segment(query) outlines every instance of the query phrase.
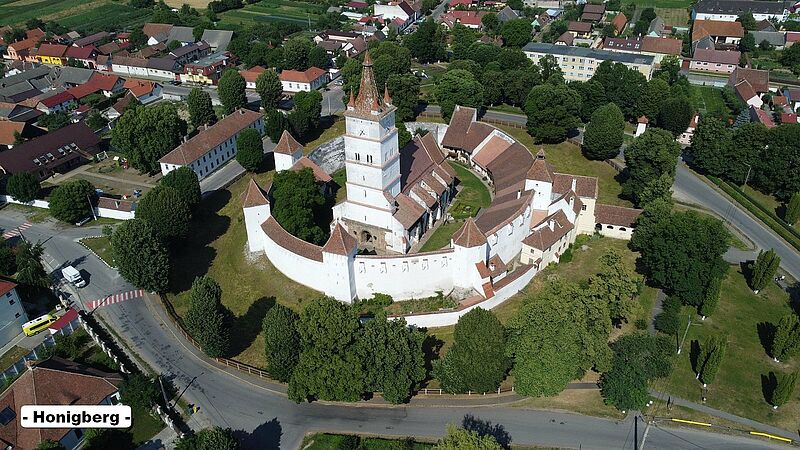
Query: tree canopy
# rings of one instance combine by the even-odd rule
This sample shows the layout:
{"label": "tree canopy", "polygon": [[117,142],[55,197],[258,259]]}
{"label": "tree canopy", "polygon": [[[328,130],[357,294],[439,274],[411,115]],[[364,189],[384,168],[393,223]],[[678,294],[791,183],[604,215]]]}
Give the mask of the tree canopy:
{"label": "tree canopy", "polygon": [[180,193],[175,189],[167,185],[160,184],[145,194],[138,203],[136,211],[136,217],[149,223],[155,236],[165,244],[169,244],[173,240],[185,237],[189,230],[189,223],[191,219],[191,211]]}
{"label": "tree canopy", "polygon": [[49,198],[49,209],[52,216],[59,220],[73,224],[78,222],[88,217],[92,217],[92,211],[93,205],[97,196],[94,186],[87,180],[77,179],[79,180],[70,180],[60,185],[53,190]]}
{"label": "tree canopy", "polygon": [[236,140],[237,146],[236,160],[248,171],[253,172],[257,170],[264,158],[264,151],[260,133],[255,128],[248,128],[240,132]]}
{"label": "tree canopy", "polygon": [[222,291],[218,283],[208,275],[195,278],[189,293],[189,308],[185,318],[185,323],[189,332],[199,342],[204,353],[213,358],[224,356],[228,350],[230,343],[230,333],[228,321],[228,313],[221,304]]}
{"label": "tree canopy", "polygon": [[483,88],[471,72],[461,69],[455,69],[447,72],[437,80],[434,90],[434,96],[440,107],[442,116],[445,120],[449,120],[456,105],[476,108],[480,108],[483,103]]}
{"label": "tree canopy", "polygon": [[583,146],[584,153],[589,159],[598,160],[610,159],[616,157],[623,142],[625,121],[621,110],[614,103],[610,103],[594,111],[592,115],[591,120],[585,128]]}
{"label": "tree canopy", "polygon": [[623,193],[633,199],[635,203],[641,204],[640,193],[649,183],[665,174],[674,179],[675,172],[678,158],[681,152],[680,146],[669,132],[659,129],[650,128],[641,135],[635,138],[631,144],[626,148],[625,156],[628,172],[628,177],[623,185]]}
{"label": "tree canopy", "polygon": [[35,200],[38,194],[41,189],[41,185],[38,178],[34,174],[25,171],[15,173],[8,179],[6,189],[13,199],[20,202],[27,203]]}
{"label": "tree canopy", "polygon": [[149,107],[139,107],[127,109],[112,130],[112,145],[122,151],[130,162],[131,166],[145,173],[156,173],[161,169],[158,160],[180,144],[187,130],[187,125],[178,115],[177,109],[172,104],[164,103]]}
{"label": "tree canopy", "polygon": [[246,82],[240,73],[233,69],[227,69],[218,81],[218,95],[226,114],[230,114],[234,111],[247,105],[246,90]]}
{"label": "tree canopy", "polygon": [[189,167],[183,166],[169,172],[161,179],[160,184],[171,188],[175,190],[179,196],[192,211],[199,205],[201,199],[201,191],[199,181],[195,172]]}
{"label": "tree canopy", "polygon": [[279,304],[274,304],[266,314],[262,324],[265,342],[267,369],[271,376],[282,382],[288,382],[298,361],[301,350],[300,337],[297,328],[298,314],[289,308]]}
{"label": "tree canopy", "polygon": [[261,99],[261,107],[267,110],[273,109],[277,107],[282,95],[283,88],[278,75],[274,70],[265,70],[256,78],[256,90]]}
{"label": "tree canopy", "polygon": [[313,172],[308,168],[297,171],[283,171],[275,174],[273,184],[273,215],[278,223],[289,233],[301,239],[322,246],[327,240],[328,232],[322,229],[315,219],[321,215],[326,202],[325,198],[318,188]]}
{"label": "tree canopy", "polygon": [[321,113],[322,94],[318,91],[314,90],[309,92],[302,91],[295,94],[294,99],[294,108],[289,114],[287,118],[296,136],[304,136],[313,129],[319,126]]}
{"label": "tree canopy", "polygon": [[142,219],[130,219],[117,226],[112,236],[111,241],[116,266],[123,278],[138,287],[152,291],[162,292],[167,288],[170,265],[167,250],[156,236],[150,224]]}
{"label": "tree canopy", "polygon": [[611,370],[603,374],[601,378],[601,393],[606,404],[610,404],[621,410],[641,410],[649,400],[648,382],[654,379],[668,376],[672,370],[672,361],[673,345],[669,337],[663,335],[651,336],[641,331],[633,334],[623,335],[611,345],[614,352]]}
{"label": "tree canopy", "polygon": [[569,132],[581,125],[578,116],[581,108],[580,95],[566,85],[557,85],[543,84],[533,88],[528,95],[524,108],[527,116],[527,124],[528,132],[534,137],[537,142],[556,143],[565,140]]}
{"label": "tree canopy", "polygon": [[199,88],[193,88],[190,92],[187,98],[187,106],[192,124],[197,128],[201,127],[203,125],[213,125],[217,119],[216,114],[213,109],[211,97],[209,93]]}
{"label": "tree canopy", "polygon": [[503,38],[505,45],[511,47],[521,47],[528,43],[531,39],[533,28],[530,20],[521,18],[521,19],[510,20],[504,23],[501,28],[500,33]]}

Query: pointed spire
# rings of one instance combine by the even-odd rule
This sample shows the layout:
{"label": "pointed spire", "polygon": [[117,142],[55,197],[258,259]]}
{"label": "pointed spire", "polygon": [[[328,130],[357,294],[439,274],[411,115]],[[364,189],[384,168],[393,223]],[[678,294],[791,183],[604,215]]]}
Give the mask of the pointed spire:
{"label": "pointed spire", "polygon": [[391,97],[390,97],[388,89],[388,84],[385,84],[385,87],[383,100],[385,104],[390,105],[391,105],[392,101]]}
{"label": "pointed spire", "polygon": [[354,94],[353,93],[353,89],[350,90],[350,95],[349,100],[347,105],[348,109],[353,108],[354,108],[355,104]]}
{"label": "pointed spire", "polygon": [[373,65],[370,54],[369,50],[367,49],[365,53],[364,61],[363,62],[363,66],[369,66],[371,67]]}
{"label": "pointed spire", "polygon": [[373,70],[371,58],[367,50],[364,60],[359,92],[355,100],[353,109],[357,112],[363,114],[370,114],[384,112],[385,105],[378,93]]}

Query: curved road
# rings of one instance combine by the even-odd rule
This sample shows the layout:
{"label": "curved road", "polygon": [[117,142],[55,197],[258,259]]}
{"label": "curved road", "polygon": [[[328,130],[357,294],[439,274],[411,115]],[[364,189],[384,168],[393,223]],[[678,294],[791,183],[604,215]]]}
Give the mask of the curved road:
{"label": "curved road", "polygon": [[[296,449],[308,431],[344,431],[404,436],[439,437],[448,423],[460,424],[467,414],[496,425],[516,443],[572,448],[587,447],[599,449],[635,449],[636,439],[641,439],[645,431],[640,421],[637,428],[632,417],[619,421],[579,415],[501,406],[480,406],[483,400],[452,402],[448,396],[415,400],[409,405],[394,407],[367,402],[356,405],[324,404],[320,402],[299,405],[287,400],[283,386],[261,381],[208,362],[178,334],[155,299],[127,301],[101,308],[98,314],[154,370],[163,374],[179,391],[190,385],[183,397],[190,403],[198,405],[201,409],[188,421],[191,427],[197,429],[213,424],[235,429],[248,449]],[[81,300],[87,301],[133,288],[76,241],[82,237],[99,234],[99,227],[63,228],[51,222],[31,226],[24,233],[28,240],[45,242],[45,259],[55,267],[68,262],[90,274],[89,285],[80,291]],[[690,429],[663,428],[650,427],[647,437],[647,448],[679,449],[684,448],[740,449],[786,448],[778,444]],[[22,214],[6,207],[0,215],[0,228],[11,229],[26,221]]]}

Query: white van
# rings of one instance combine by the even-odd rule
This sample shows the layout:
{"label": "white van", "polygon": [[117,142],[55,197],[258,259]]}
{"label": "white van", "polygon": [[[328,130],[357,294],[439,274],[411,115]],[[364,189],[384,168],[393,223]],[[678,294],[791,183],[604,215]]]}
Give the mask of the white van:
{"label": "white van", "polygon": [[70,265],[62,269],[62,274],[65,279],[79,288],[86,286],[86,281],[82,277],[79,271]]}

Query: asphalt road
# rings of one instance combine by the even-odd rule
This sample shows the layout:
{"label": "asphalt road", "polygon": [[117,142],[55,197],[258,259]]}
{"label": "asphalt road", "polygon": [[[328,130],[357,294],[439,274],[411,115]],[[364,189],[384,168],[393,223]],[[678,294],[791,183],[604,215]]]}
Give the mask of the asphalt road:
{"label": "asphalt road", "polygon": [[[168,380],[179,390],[189,386],[183,398],[201,408],[188,422],[195,430],[212,424],[234,428],[248,449],[296,449],[307,431],[337,431],[425,437],[439,437],[449,423],[461,424],[467,414],[496,425],[516,443],[575,448],[584,447],[600,449],[634,449],[634,418],[618,421],[579,415],[508,407],[484,407],[461,403],[462,407],[437,407],[428,402],[415,400],[411,405],[393,407],[364,403],[354,406],[317,403],[297,405],[284,397],[285,388],[226,371],[198,356],[165,318],[163,311],[153,300],[135,299],[99,308],[98,315],[135,350],[139,357]],[[89,274],[89,285],[79,291],[83,302],[133,288],[76,241],[81,237],[100,234],[100,227],[71,228],[47,222],[34,225],[25,232],[26,239],[44,242],[46,258],[54,269],[68,262]],[[647,438],[647,448],[679,449],[700,447],[725,449],[784,448],[777,444],[687,429],[661,429],[651,426]],[[6,209],[0,213],[0,227],[7,230],[25,222],[25,217],[20,213]],[[645,429],[640,423],[636,435],[640,440]],[[440,404],[446,404],[451,401],[445,395]]]}

